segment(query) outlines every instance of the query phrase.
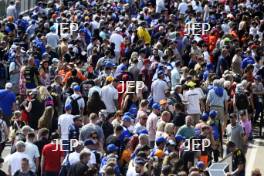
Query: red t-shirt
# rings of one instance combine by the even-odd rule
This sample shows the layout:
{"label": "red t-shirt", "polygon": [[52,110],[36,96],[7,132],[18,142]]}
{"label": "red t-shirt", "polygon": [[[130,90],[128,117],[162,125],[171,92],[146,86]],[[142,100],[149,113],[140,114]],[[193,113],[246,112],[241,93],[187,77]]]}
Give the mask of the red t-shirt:
{"label": "red t-shirt", "polygon": [[43,155],[45,159],[44,164],[44,171],[47,172],[59,172],[61,167],[61,157],[65,156],[64,155],[64,153],[61,149],[61,146],[56,144],[50,144],[52,143],[45,145],[42,151],[42,155]]}

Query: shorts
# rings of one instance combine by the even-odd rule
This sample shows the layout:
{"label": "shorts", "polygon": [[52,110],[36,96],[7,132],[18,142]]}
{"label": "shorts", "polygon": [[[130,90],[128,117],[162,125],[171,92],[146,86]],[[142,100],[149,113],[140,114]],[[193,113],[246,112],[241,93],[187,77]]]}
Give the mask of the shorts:
{"label": "shorts", "polygon": [[220,120],[221,125],[222,125],[226,122],[225,111],[224,112],[224,107],[218,106],[212,106],[211,105],[210,110],[214,110],[217,111],[217,117],[216,118]]}

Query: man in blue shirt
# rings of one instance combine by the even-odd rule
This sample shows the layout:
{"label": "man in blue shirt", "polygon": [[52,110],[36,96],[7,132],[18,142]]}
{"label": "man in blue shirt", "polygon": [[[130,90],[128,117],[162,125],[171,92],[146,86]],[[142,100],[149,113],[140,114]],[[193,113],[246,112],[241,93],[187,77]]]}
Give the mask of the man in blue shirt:
{"label": "man in blue shirt", "polygon": [[12,117],[12,113],[15,108],[16,98],[16,97],[15,93],[11,90],[13,85],[11,84],[13,83],[6,83],[5,88],[6,89],[0,89],[0,108],[2,108],[3,112],[4,119],[9,127],[10,123],[10,118]]}

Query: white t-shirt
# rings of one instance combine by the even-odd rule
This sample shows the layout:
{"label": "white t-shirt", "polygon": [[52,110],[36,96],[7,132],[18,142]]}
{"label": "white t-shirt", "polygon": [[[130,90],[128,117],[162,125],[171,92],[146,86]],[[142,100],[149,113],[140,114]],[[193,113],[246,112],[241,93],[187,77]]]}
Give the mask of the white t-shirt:
{"label": "white t-shirt", "polygon": [[178,9],[181,14],[186,14],[184,13],[188,10],[188,6],[186,2],[181,2],[178,7]]}
{"label": "white t-shirt", "polygon": [[14,175],[16,171],[20,170],[21,168],[21,162],[23,158],[27,158],[29,160],[29,164],[31,169],[31,171],[35,172],[34,168],[33,170],[33,164],[34,166],[32,159],[25,153],[20,152],[16,152],[6,157],[5,160],[11,168],[11,174]]}
{"label": "white t-shirt", "polygon": [[68,139],[69,135],[68,137],[69,131],[69,127],[72,123],[73,125],[73,118],[74,116],[70,114],[63,114],[59,116],[58,120],[58,124],[61,128],[61,139],[64,140],[68,140],[69,138]]}
{"label": "white t-shirt", "polygon": [[[69,158],[68,158],[70,165],[72,165],[80,161],[80,153],[77,153],[76,151],[74,152],[69,154]],[[96,158],[94,153],[92,152],[91,151],[90,161],[89,159],[88,165],[91,165],[96,164]],[[63,162],[63,164],[67,162],[67,156],[66,156]]]}
{"label": "white t-shirt", "polygon": [[168,88],[168,87],[167,83],[164,80],[158,79],[154,81],[151,86],[151,89],[154,102],[160,103],[159,102],[160,100],[165,99],[165,90],[169,89]]}
{"label": "white t-shirt", "polygon": [[52,32],[49,32],[46,36],[47,40],[47,44],[49,45],[54,49],[58,47],[59,37],[56,33]]}
{"label": "white t-shirt", "polygon": [[115,52],[120,52],[120,47],[122,43],[124,40],[124,39],[121,35],[117,33],[113,33],[110,37],[110,42],[115,44]]}
{"label": "white t-shirt", "polygon": [[113,87],[114,86],[110,84],[106,86],[105,86],[102,88],[100,93],[102,101],[103,101],[106,107],[106,111],[109,113],[112,113],[116,112],[115,99],[117,102],[118,97],[118,93],[117,89]]}
{"label": "white t-shirt", "polygon": [[189,90],[185,92],[184,93],[184,100],[188,102],[187,107],[187,113],[190,114],[201,114],[200,103],[200,99],[204,98],[203,97],[201,93],[198,89],[191,89],[193,90]]}
{"label": "white t-shirt", "polygon": [[[35,159],[40,157],[40,154],[38,148],[35,144],[28,142],[24,143],[26,144],[25,152],[23,153],[27,154],[34,162],[34,160]],[[36,167],[35,163],[33,163],[33,169],[36,170]]]}

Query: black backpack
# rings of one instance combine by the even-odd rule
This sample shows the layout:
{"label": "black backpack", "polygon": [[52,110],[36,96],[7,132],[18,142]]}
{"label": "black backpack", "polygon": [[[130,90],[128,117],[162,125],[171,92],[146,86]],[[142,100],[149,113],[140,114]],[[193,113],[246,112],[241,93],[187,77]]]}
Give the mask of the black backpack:
{"label": "black backpack", "polygon": [[75,99],[74,98],[70,96],[72,109],[71,114],[74,115],[80,115],[79,104],[78,105],[78,100],[82,98],[81,96]]}
{"label": "black backpack", "polygon": [[247,95],[244,93],[238,93],[240,94],[236,94],[236,101],[235,103],[238,110],[243,110],[248,108],[249,104]]}

